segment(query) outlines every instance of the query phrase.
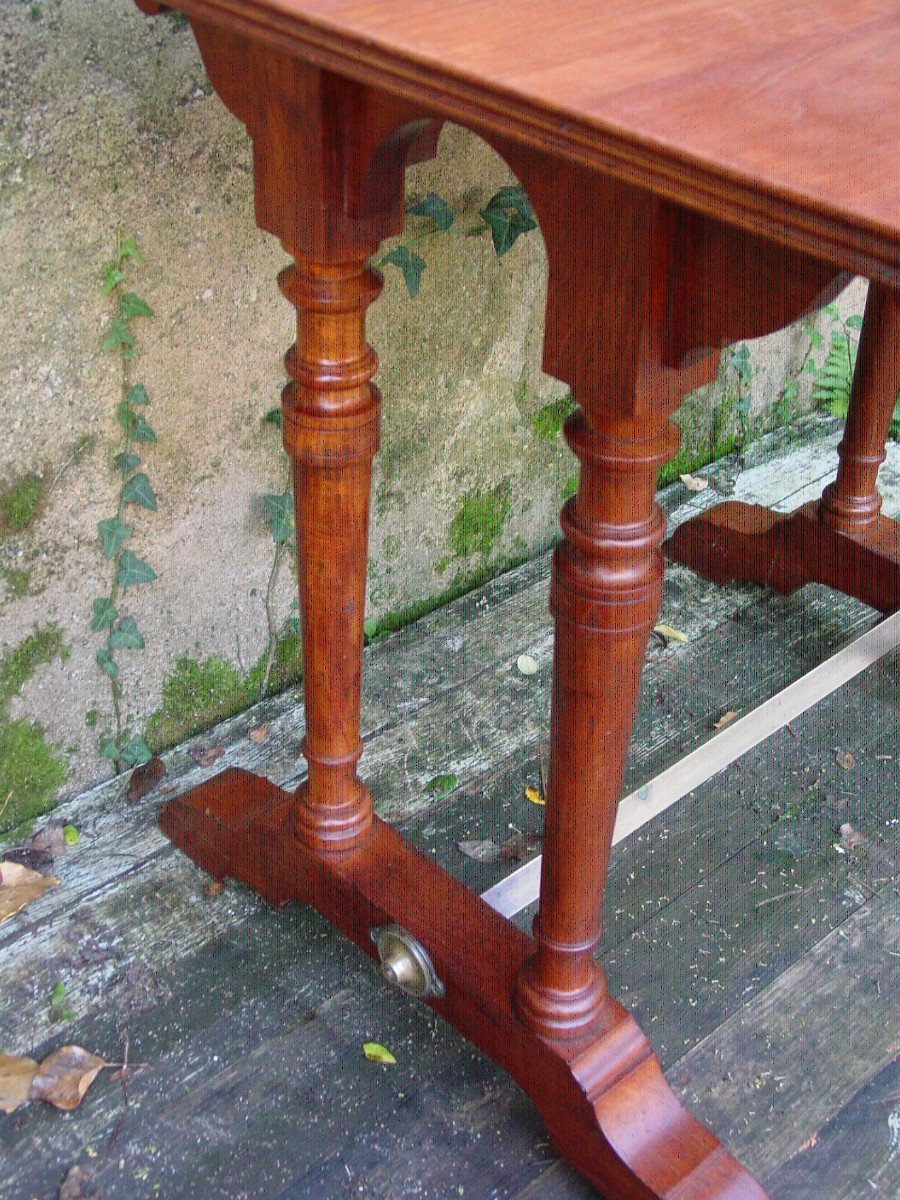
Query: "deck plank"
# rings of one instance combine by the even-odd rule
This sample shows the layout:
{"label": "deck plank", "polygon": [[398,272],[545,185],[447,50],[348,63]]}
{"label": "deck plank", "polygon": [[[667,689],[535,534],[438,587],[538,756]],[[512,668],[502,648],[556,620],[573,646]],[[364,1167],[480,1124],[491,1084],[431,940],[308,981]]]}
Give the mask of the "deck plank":
{"label": "deck plank", "polygon": [[[153,820],[160,791],[129,809],[114,782],[65,804],[59,814],[79,825],[83,840],[58,863],[64,883],[0,931],[0,1047],[40,1053],[64,1038],[115,1057],[127,1029],[134,1058],[150,1063],[134,1080],[131,1106],[116,1150],[97,1175],[104,1196],[279,1197],[446,1197],[448,1181],[476,1200],[520,1197],[546,1177],[580,1197],[582,1184],[555,1167],[533,1109],[507,1078],[424,1009],[386,992],[372,964],[305,908],[272,911],[236,884],[212,899],[203,896],[204,875],[160,837]],[[842,938],[889,892],[897,862],[896,762],[882,758],[896,744],[895,656],[870,671],[771,740],[614,849],[602,955],[618,993],[636,1007],[677,1086],[691,1054],[701,1054],[833,938]],[[510,864],[478,864],[458,852],[458,840],[540,827],[541,810],[523,799],[523,781],[537,782],[538,747],[546,732],[550,651],[546,558],[531,562],[366,651],[366,770],[381,806],[420,845],[475,888],[488,887]],[[707,737],[722,710],[757,703],[873,624],[871,610],[819,587],[780,599],[755,588],[716,588],[680,569],[668,572],[664,616],[691,635],[690,644],[651,651],[627,784],[632,788]],[[53,1196],[67,1165],[100,1154],[118,1118],[122,1095],[104,1076],[76,1115],[34,1106],[0,1122],[0,1148],[9,1152],[11,1199]],[[227,765],[251,766],[282,783],[297,782],[302,715],[289,694],[266,702],[171,753],[165,787],[180,789]],[[816,447],[801,446],[784,462],[764,462],[737,480],[755,500],[821,485]],[[865,1041],[859,1057],[839,1068],[824,1122],[882,1062],[880,1046]],[[60,1028],[47,1023],[49,991],[62,978],[77,1018]],[[399,1065],[386,1070],[362,1059],[361,1043],[372,1038],[391,1046]],[[834,851],[837,827],[846,820],[868,839],[849,856]],[[461,779],[449,797],[433,797],[423,787],[433,775],[451,770]],[[674,1000],[657,982],[660,954],[668,955],[680,996]],[[227,753],[209,770],[198,767],[190,751],[220,743]],[[794,1107],[782,1119],[799,1149],[806,1137],[803,1112]],[[538,676],[522,680],[513,664],[524,649],[539,660]],[[822,1002],[832,1021],[855,996],[850,988]],[[856,766],[845,772],[835,763],[837,744],[855,752]],[[271,727],[268,742],[252,743],[245,732],[263,721]],[[676,521],[708,501],[706,493],[676,508]],[[714,1093],[726,1135],[728,1100]],[[662,499],[671,508],[685,492],[677,486]],[[881,944],[871,923],[868,945]]]}

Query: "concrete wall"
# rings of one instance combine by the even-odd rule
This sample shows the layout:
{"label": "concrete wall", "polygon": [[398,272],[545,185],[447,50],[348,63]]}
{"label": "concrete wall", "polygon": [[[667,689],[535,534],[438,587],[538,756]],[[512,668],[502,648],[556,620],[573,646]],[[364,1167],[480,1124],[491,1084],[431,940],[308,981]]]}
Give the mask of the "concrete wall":
{"label": "concrete wall", "polygon": [[[157,443],[140,447],[159,504],[156,512],[128,508],[133,550],[156,571],[156,582],[129,590],[123,610],[136,617],[147,649],[121,652],[122,710],[132,730],[150,726],[158,741],[253,698],[247,676],[265,655],[269,635],[265,598],[275,553],[262,497],[284,489],[286,465],[276,428],[261,419],[276,403],[284,378],[281,356],[293,339],[292,312],[274,285],[284,254],[253,222],[250,147],[243,129],[212,95],[189,30],[177,15],[147,20],[123,0],[9,0],[0,7],[0,262],[0,648],[9,684],[0,696],[0,790],[16,791],[5,818],[28,810],[21,797],[83,787],[110,770],[97,751],[99,737],[112,726],[109,684],[94,661],[104,636],[90,632],[92,600],[109,592],[110,564],[100,552],[96,523],[116,512],[117,478],[110,464],[122,441],[115,413],[122,392],[117,355],[99,349],[113,309],[100,287],[118,228],[135,235],[143,257],[132,282],[156,314],[133,324],[139,341],[131,377],[146,384]],[[456,213],[452,230],[417,245],[427,264],[418,298],[410,300],[398,271],[388,268],[384,294],[371,313],[369,336],[382,358],[383,442],[375,480],[368,615],[397,614],[549,544],[575,465],[556,433],[566,390],[539,369],[546,261],[539,232],[529,233],[499,260],[486,234],[467,236],[480,208],[510,177],[487,146],[456,126],[446,127],[436,161],[409,170],[410,197],[439,192]],[[751,396],[754,427],[765,425],[788,377],[810,352],[809,337],[797,328],[750,345],[751,380],[742,385],[727,354],[717,384],[690,397],[682,410],[688,463],[726,444],[737,428],[742,386]],[[269,607],[280,631],[290,616],[294,581],[284,568]],[[861,284],[843,300],[844,312],[861,310]],[[798,408],[808,403],[809,376],[799,372]],[[428,222],[410,217],[412,233],[427,231]]]}

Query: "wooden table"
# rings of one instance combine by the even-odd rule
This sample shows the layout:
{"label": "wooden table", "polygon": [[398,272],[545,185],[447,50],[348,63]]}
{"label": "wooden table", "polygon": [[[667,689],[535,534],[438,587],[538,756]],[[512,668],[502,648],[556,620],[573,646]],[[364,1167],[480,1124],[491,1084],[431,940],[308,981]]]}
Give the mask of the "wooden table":
{"label": "wooden table", "polygon": [[[671,416],[686,392],[715,378],[723,344],[773,331],[832,298],[853,271],[871,280],[838,476],[819,502],[788,516],[726,503],[680,530],[667,552],[716,579],[751,578],[786,591],[818,579],[888,611],[900,606],[900,538],[897,525],[880,515],[876,477],[900,380],[900,186],[898,182],[900,10],[894,0],[596,0],[481,2],[468,0],[174,0],[189,17],[212,83],[253,138],[257,223],[278,237],[295,262],[278,279],[299,320],[282,399],[284,442],[294,467],[305,678],[307,779],[294,795],[234,769],[170,802],[161,817],[166,833],[207,871],[244,880],[273,903],[308,902],[513,1075],[543,1114],[553,1146],[606,1197],[741,1200],[764,1195],[752,1178],[676,1100],[640,1027],[610,995],[594,957],[614,819],[647,639],[662,591],[664,519],[654,499],[657,472],[679,446]],[[403,229],[404,166],[432,155],[442,122],[449,117],[473,129],[501,154],[529,193],[550,258],[543,369],[570,385],[580,406],[564,431],[581,464],[579,491],[563,508],[550,597],[556,628],[549,774],[539,913],[529,938],[373,816],[371,797],[357,775],[370,474],[380,427],[375,355],[365,342],[365,316],[382,283],[368,263],[383,239]]]}

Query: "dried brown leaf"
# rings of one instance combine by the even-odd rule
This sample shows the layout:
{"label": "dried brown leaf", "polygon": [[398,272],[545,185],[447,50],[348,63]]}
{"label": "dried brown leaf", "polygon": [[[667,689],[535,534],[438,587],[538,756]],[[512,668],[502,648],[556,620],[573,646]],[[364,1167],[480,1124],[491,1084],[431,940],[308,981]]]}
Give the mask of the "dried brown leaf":
{"label": "dried brown leaf", "polygon": [[840,826],[841,847],[845,850],[849,850],[866,845],[867,841],[866,837],[858,831],[849,823],[845,823]]}
{"label": "dried brown leaf", "polygon": [[197,760],[200,766],[206,767],[211,765],[224,755],[224,747],[219,745],[209,747],[198,753]]}
{"label": "dried brown leaf", "polygon": [[852,770],[855,766],[855,759],[851,752],[844,750],[837,751],[837,763],[840,768],[846,770]]}
{"label": "dried brown leaf", "polygon": [[665,623],[659,623],[653,627],[653,633],[662,638],[665,644],[674,641],[674,642],[687,643],[689,640],[688,636],[681,631]]}
{"label": "dried brown leaf", "polygon": [[500,847],[491,840],[460,841],[457,846],[461,852],[471,859],[482,862],[491,862],[500,857]]}
{"label": "dried brown leaf", "polygon": [[506,860],[524,862],[530,858],[535,850],[539,848],[542,840],[539,834],[531,832],[517,834],[503,843],[500,849],[501,857]]}
{"label": "dried brown leaf", "polygon": [[45,876],[18,863],[3,861],[0,865],[0,923],[10,918],[31,902],[60,882],[55,876]]}
{"label": "dried brown leaf", "polygon": [[225,884],[220,880],[213,879],[206,882],[203,888],[203,894],[208,899],[212,899],[221,894],[225,888]]}
{"label": "dried brown leaf", "polygon": [[255,743],[263,743],[268,740],[270,734],[268,724],[263,724],[253,729],[249,730],[248,735],[249,740]]}
{"label": "dried brown leaf", "polygon": [[99,1195],[95,1187],[89,1186],[93,1174],[77,1164],[69,1169],[60,1186],[58,1194],[58,1200],[88,1200]]}
{"label": "dried brown leaf", "polygon": [[728,710],[713,724],[713,728],[718,730],[724,728],[731,723],[738,716],[738,711],[732,710]]}
{"label": "dried brown leaf", "polygon": [[545,806],[545,799],[539,790],[531,786],[527,786],[525,789],[525,795],[527,800],[536,805],[541,806]]}
{"label": "dried brown leaf", "polygon": [[44,1101],[64,1110],[71,1110],[77,1107],[97,1075],[107,1064],[103,1059],[75,1045],[65,1045],[54,1052],[41,1063],[31,1085],[29,1099]]}
{"label": "dried brown leaf", "polygon": [[704,478],[695,476],[688,473],[684,473],[679,476],[681,481],[689,491],[697,493],[705,491],[709,486],[709,481]]}
{"label": "dried brown leaf", "polygon": [[166,775],[166,766],[160,757],[154,756],[145,763],[134,768],[129,781],[128,794],[128,803],[132,805],[137,803],[152,791]]}
{"label": "dried brown leaf", "polygon": [[48,854],[53,859],[59,857],[65,853],[67,847],[64,832],[63,823],[54,821],[47,824],[33,836],[31,844],[33,848]]}
{"label": "dried brown leaf", "polygon": [[0,1054],[0,1111],[11,1113],[29,1100],[31,1083],[38,1069],[38,1063],[32,1058]]}

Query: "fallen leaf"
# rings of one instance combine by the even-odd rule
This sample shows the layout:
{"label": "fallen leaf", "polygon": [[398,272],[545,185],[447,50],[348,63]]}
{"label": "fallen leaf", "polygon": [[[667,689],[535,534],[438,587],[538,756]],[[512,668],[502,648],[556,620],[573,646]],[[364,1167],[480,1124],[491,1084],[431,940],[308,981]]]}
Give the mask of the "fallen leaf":
{"label": "fallen leaf", "polygon": [[48,1017],[53,1024],[60,1021],[73,1019],[74,1013],[68,1008],[66,1003],[67,989],[62,981],[58,981],[54,986],[51,993]]}
{"label": "fallen leaf", "polygon": [[482,862],[491,862],[500,857],[500,848],[491,840],[474,840],[472,841],[462,841],[458,843],[459,850],[465,855],[471,859]]}
{"label": "fallen leaf", "polygon": [[132,805],[137,803],[153,790],[166,774],[166,766],[160,757],[154,756],[144,763],[134,768],[129,781],[128,794],[128,803]]}
{"label": "fallen leaf", "polygon": [[501,857],[507,860],[525,862],[531,857],[534,850],[541,846],[541,835],[531,832],[517,834],[503,843],[500,849]]}
{"label": "fallen leaf", "polygon": [[458,778],[455,774],[449,773],[436,776],[426,785],[425,790],[430,793],[443,796],[447,794],[457,786]]}
{"label": "fallen leaf", "polygon": [[94,1187],[88,1187],[93,1174],[76,1164],[69,1169],[60,1186],[58,1194],[58,1200],[89,1200],[99,1194]]}
{"label": "fallen leaf", "polygon": [[709,486],[709,480],[692,475],[688,473],[682,473],[679,477],[683,484],[692,492],[697,493],[705,491]]}
{"label": "fallen leaf", "polygon": [[249,730],[248,735],[249,740],[255,743],[262,743],[268,740],[269,736],[269,729],[267,724],[263,724],[253,729]]}
{"label": "fallen leaf", "polygon": [[214,898],[224,891],[225,886],[222,881],[213,879],[206,882],[203,888],[203,894],[208,899]]}
{"label": "fallen leaf", "polygon": [[11,917],[51,888],[60,882],[56,877],[43,875],[17,863],[2,861],[0,865],[0,923]]}
{"label": "fallen leaf", "polygon": [[538,670],[538,664],[534,658],[527,654],[521,654],[517,659],[516,665],[519,673],[525,676],[532,676],[536,674]]}
{"label": "fallen leaf", "polygon": [[200,766],[206,767],[211,765],[224,755],[224,747],[220,745],[208,747],[197,754],[197,761]]}
{"label": "fallen leaf", "polygon": [[654,626],[653,632],[662,638],[666,644],[671,641],[683,643],[687,643],[689,639],[687,635],[667,624],[661,623]]}
{"label": "fallen leaf", "polygon": [[108,1064],[102,1059],[74,1045],[65,1045],[54,1052],[41,1063],[32,1081],[29,1096],[29,1100],[42,1100],[64,1110],[73,1110],[78,1106],[97,1075]]}
{"label": "fallen leaf", "polygon": [[62,822],[50,822],[33,836],[31,844],[34,849],[48,853],[52,859],[59,857],[65,853],[67,845]]}
{"label": "fallen leaf", "polygon": [[80,839],[80,833],[76,826],[72,824],[66,824],[63,828],[63,834],[66,847],[76,845]]}
{"label": "fallen leaf", "polygon": [[737,716],[739,712],[732,710],[728,710],[713,724],[713,728],[718,730],[723,728],[730,724]]}
{"label": "fallen leaf", "polygon": [[839,767],[845,770],[852,770],[855,766],[855,759],[851,752],[840,749],[837,753],[837,763]]}
{"label": "fallen leaf", "polygon": [[525,795],[527,800],[536,805],[543,806],[545,805],[545,800],[541,793],[538,789],[528,785],[525,789]]}
{"label": "fallen leaf", "polygon": [[846,851],[863,846],[867,843],[867,839],[849,823],[845,823],[840,826],[841,847]]}
{"label": "fallen leaf", "polygon": [[379,1043],[372,1042],[368,1042],[363,1045],[363,1051],[367,1060],[384,1064],[395,1064],[396,1060],[389,1050]]}
{"label": "fallen leaf", "polygon": [[31,1083],[38,1069],[38,1063],[30,1058],[0,1054],[0,1111],[11,1114],[22,1104],[26,1103],[29,1098]]}

